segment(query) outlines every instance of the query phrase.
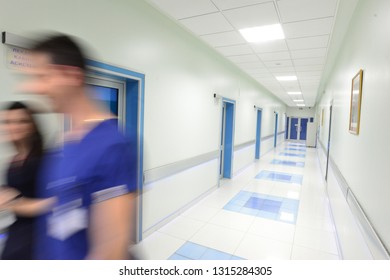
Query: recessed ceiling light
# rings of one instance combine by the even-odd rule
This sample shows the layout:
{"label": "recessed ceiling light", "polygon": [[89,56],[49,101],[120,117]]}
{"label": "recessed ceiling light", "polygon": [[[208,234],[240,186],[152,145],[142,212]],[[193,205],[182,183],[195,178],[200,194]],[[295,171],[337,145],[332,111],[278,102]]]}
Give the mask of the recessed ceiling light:
{"label": "recessed ceiling light", "polygon": [[287,92],[287,94],[292,95],[298,95],[303,93],[300,92]]}
{"label": "recessed ceiling light", "polygon": [[305,107],[305,104],[297,104],[297,106],[301,107]]}
{"label": "recessed ceiling light", "polygon": [[297,77],[295,76],[277,76],[276,79],[280,81],[293,81],[297,80]]}
{"label": "recessed ceiling light", "polygon": [[299,100],[292,100],[295,102],[303,102],[305,101],[301,99]]}
{"label": "recessed ceiling light", "polygon": [[280,24],[275,24],[273,25],[261,26],[242,29],[239,30],[242,35],[248,42],[253,43],[270,41],[275,40],[284,39],[285,37],[282,28]]}

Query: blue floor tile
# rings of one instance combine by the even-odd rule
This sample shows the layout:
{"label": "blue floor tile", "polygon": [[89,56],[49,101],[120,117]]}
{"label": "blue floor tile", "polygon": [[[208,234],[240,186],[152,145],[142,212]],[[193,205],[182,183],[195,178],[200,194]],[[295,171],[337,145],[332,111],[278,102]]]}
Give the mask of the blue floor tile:
{"label": "blue floor tile", "polygon": [[177,254],[173,254],[170,258],[169,256],[169,260],[192,260],[190,259],[185,257]]}
{"label": "blue floor tile", "polygon": [[192,259],[200,259],[201,256],[206,252],[207,248],[203,246],[191,242],[187,242],[175,252],[178,254],[187,258]]}
{"label": "blue floor tile", "polygon": [[271,164],[282,165],[298,167],[304,167],[305,165],[305,163],[304,162],[300,162],[290,161],[274,159],[274,160],[271,161]]}
{"label": "blue floor tile", "polygon": [[241,212],[240,211],[242,208],[242,206],[240,206],[232,204],[228,204],[224,206],[223,209],[237,212]]}
{"label": "blue floor tile", "polygon": [[244,260],[244,259],[221,251],[210,248],[194,243],[188,241],[178,249],[173,255],[169,257],[169,260]]}
{"label": "blue floor tile", "polygon": [[303,176],[301,175],[284,173],[271,171],[264,170],[257,174],[255,178],[258,179],[263,179],[267,180],[276,181],[287,183],[302,184]]}
{"label": "blue floor tile", "polygon": [[216,250],[210,248],[208,249],[207,249],[205,253],[202,255],[200,259],[203,260],[230,260],[232,256],[233,255],[229,254]]}
{"label": "blue floor tile", "polygon": [[246,259],[236,256],[231,256],[231,260],[244,260]]}
{"label": "blue floor tile", "polygon": [[292,157],[296,157],[305,158],[306,155],[304,154],[286,153],[280,153],[279,155],[283,156]]}
{"label": "blue floor tile", "polygon": [[267,195],[256,193],[245,192],[245,195],[249,197],[246,203],[242,206],[237,206],[236,204],[237,202],[242,203],[236,199],[243,196],[237,195],[228,202],[223,208],[223,209],[236,212],[243,214],[249,215],[290,223],[296,223],[296,219],[299,207],[299,200],[292,199]]}

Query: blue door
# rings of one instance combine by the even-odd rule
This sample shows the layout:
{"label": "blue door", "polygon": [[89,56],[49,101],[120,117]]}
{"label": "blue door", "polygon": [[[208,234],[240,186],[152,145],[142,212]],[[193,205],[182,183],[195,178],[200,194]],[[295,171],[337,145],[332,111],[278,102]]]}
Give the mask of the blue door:
{"label": "blue door", "polygon": [[233,150],[234,144],[233,146],[234,128],[234,112],[235,102],[230,100],[224,99],[222,113],[222,117],[221,140],[221,146],[220,167],[220,178],[232,178],[232,174],[233,168],[232,169]]}
{"label": "blue door", "polygon": [[278,129],[278,113],[276,113],[275,116],[275,127],[274,142],[274,147],[278,146],[277,145]]}
{"label": "blue door", "polygon": [[290,135],[290,139],[295,140],[299,139],[298,138],[297,129],[298,131],[298,118],[291,118]]}
{"label": "blue door", "polygon": [[261,142],[260,144],[261,134],[261,128],[262,112],[261,110],[257,110],[257,117],[256,134],[256,145],[255,158],[258,159],[260,158],[260,148]]}
{"label": "blue door", "polygon": [[301,120],[300,139],[301,140],[306,140],[307,132],[307,127],[308,119],[306,118],[302,118]]}
{"label": "blue door", "polygon": [[289,117],[286,117],[286,124],[285,135],[285,139],[288,139],[288,135],[289,125]]}

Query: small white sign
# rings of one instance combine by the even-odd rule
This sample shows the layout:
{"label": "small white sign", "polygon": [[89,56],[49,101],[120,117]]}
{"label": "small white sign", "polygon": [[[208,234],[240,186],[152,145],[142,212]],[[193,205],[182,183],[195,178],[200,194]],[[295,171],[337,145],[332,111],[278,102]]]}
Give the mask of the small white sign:
{"label": "small white sign", "polygon": [[30,56],[28,50],[23,48],[11,46],[10,45],[7,49],[7,58],[6,62],[7,64],[7,68],[14,70],[26,70],[30,68],[32,68],[32,64]]}

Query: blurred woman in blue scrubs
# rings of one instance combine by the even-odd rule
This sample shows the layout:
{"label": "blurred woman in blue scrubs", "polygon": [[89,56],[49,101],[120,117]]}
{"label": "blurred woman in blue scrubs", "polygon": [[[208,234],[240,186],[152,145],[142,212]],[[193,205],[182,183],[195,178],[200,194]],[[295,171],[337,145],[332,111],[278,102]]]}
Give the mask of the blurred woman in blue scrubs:
{"label": "blurred woman in blue scrubs", "polygon": [[31,207],[18,209],[19,200],[28,199],[34,199],[36,195],[36,186],[37,176],[43,152],[43,142],[41,134],[33,117],[33,113],[24,103],[18,102],[12,102],[5,110],[2,114],[2,124],[8,139],[14,146],[16,153],[12,159],[7,172],[6,181],[6,186],[2,187],[0,193],[0,208],[5,208],[14,212],[16,217],[15,221],[8,229],[8,236],[0,259],[17,259],[21,260],[32,259],[32,253],[34,225],[35,218],[31,217],[36,215],[35,211],[31,211]]}

